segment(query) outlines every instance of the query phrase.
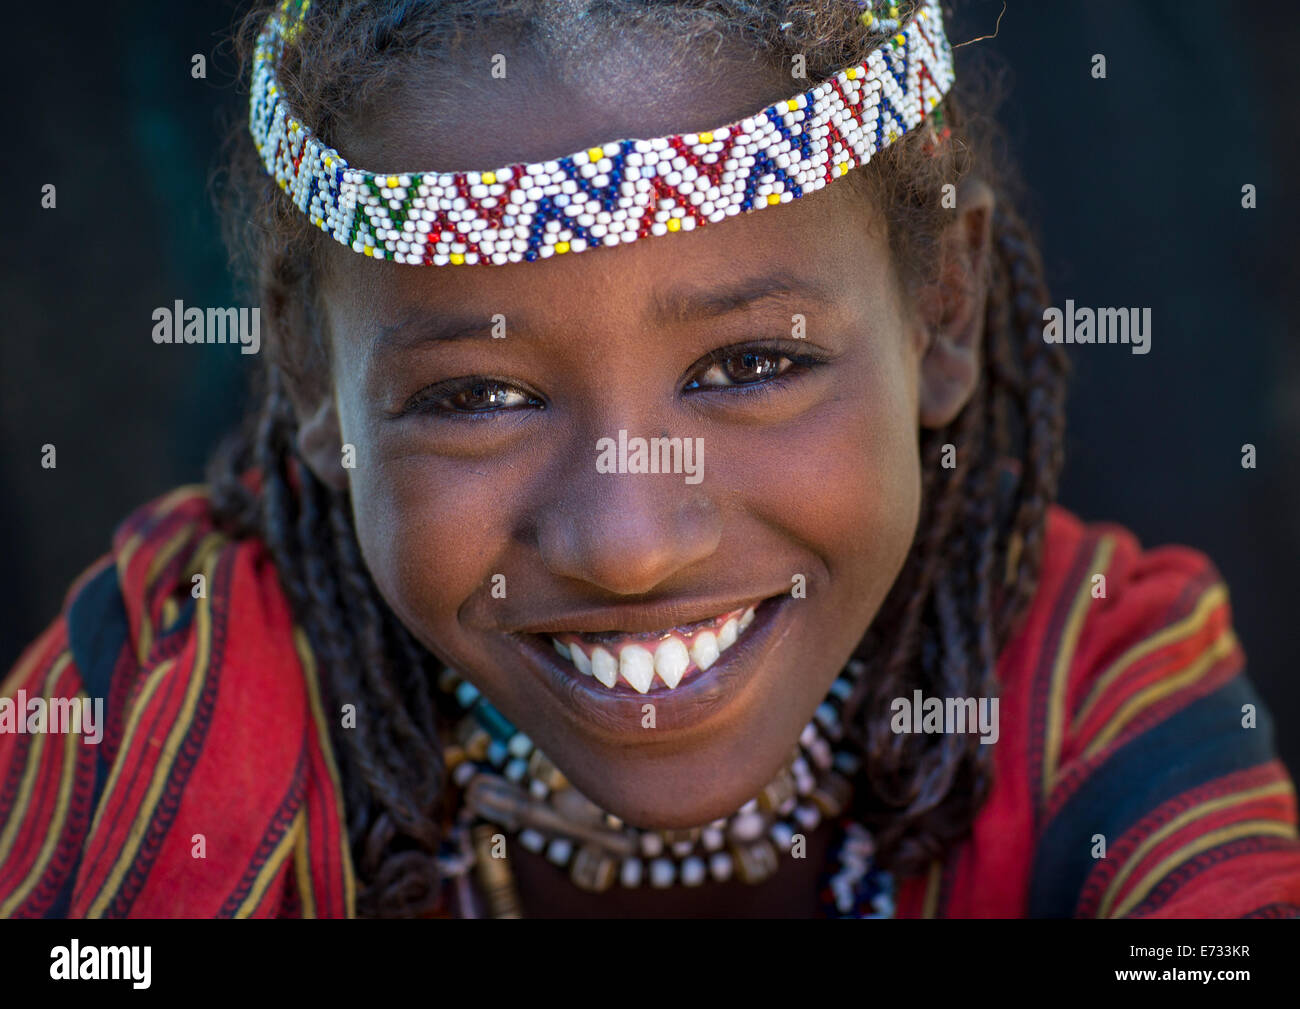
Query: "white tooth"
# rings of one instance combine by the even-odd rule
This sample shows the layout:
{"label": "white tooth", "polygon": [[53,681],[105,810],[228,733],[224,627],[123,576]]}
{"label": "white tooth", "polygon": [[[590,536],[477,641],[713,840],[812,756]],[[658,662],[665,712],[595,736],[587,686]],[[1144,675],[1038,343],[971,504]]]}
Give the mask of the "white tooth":
{"label": "white tooth", "polygon": [[716,636],[710,631],[703,631],[695,638],[690,651],[692,659],[701,670],[707,670],[717,659],[720,653]]}
{"label": "white tooth", "polygon": [[738,629],[741,633],[752,623],[755,617],[754,607],[749,607],[739,619],[738,625]]}
{"label": "white tooth", "polygon": [[690,656],[684,643],[676,637],[670,637],[659,644],[654,655],[654,667],[660,678],[668,687],[675,688],[680,682],[690,662]]}
{"label": "white tooth", "polygon": [[617,677],[618,665],[612,654],[602,647],[596,647],[593,651],[591,657],[592,674],[599,681],[608,688],[613,688]]}
{"label": "white tooth", "polygon": [[619,672],[621,676],[639,692],[644,693],[649,690],[654,674],[654,664],[652,654],[646,649],[637,645],[630,645],[623,648],[620,654]]}
{"label": "white tooth", "polygon": [[592,662],[578,645],[576,644],[570,646],[570,657],[572,662],[583,675],[591,676],[593,672]]}
{"label": "white tooth", "polygon": [[724,651],[732,645],[736,641],[738,634],[738,624],[737,620],[733,618],[726,621],[718,635],[718,646],[720,651]]}
{"label": "white tooth", "polygon": [[557,652],[567,659],[571,659],[570,648],[556,639],[552,638],[553,644]]}

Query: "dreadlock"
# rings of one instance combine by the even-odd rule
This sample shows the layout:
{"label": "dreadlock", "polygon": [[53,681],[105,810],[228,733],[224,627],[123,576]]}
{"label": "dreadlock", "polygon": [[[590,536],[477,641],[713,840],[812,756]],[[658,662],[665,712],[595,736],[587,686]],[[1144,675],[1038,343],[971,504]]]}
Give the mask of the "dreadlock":
{"label": "dreadlock", "polygon": [[[990,167],[991,123],[970,115],[965,83],[942,103],[943,137],[930,126],[907,134],[849,177],[885,210],[893,256],[909,286],[936,275],[940,234],[952,218],[939,197],[975,168],[997,191],[980,382],[968,404],[948,426],[920,434],[923,479],[920,523],[906,564],[857,652],[869,670],[846,705],[844,725],[863,757],[854,810],[876,833],[879,863],[902,875],[921,870],[967,833],[991,786],[992,752],[973,734],[894,734],[889,727],[890,700],[918,689],[937,696],[995,696],[997,658],[1036,591],[1048,506],[1056,496],[1064,421],[1065,357],[1040,337],[1048,296],[1035,241],[1006,198],[1010,182]],[[448,727],[430,689],[432,656],[412,638],[381,598],[361,557],[347,495],[326,487],[296,455],[296,402],[329,390],[328,355],[321,342],[314,276],[320,267],[321,235],[275,190],[242,127],[231,136],[226,214],[229,236],[271,324],[258,410],[241,433],[214,461],[211,477],[217,519],[233,533],[266,541],[294,613],[313,647],[331,711],[341,698],[357,706],[354,730],[334,727],[363,916],[418,916],[437,902],[445,775],[441,744]],[[881,41],[856,21],[857,5],[843,0],[406,0],[377,4],[349,0],[316,0],[297,43],[285,55],[279,78],[294,109],[324,137],[335,136],[349,115],[391,83],[411,61],[453,50],[467,38],[493,31],[512,34],[541,49],[611,28],[654,30],[679,56],[701,46],[743,45],[788,75],[791,56],[803,55],[809,77],[819,79],[864,56]],[[245,64],[270,7],[251,11],[239,34]],[[949,445],[955,449],[955,466],[941,465]],[[250,468],[258,473],[257,491],[245,479]]]}

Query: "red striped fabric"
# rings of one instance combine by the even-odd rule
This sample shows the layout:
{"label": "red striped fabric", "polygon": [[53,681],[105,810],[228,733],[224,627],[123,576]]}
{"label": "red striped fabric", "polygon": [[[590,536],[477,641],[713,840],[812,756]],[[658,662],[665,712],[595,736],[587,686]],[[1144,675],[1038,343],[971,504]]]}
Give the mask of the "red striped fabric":
{"label": "red striped fabric", "polygon": [[1042,583],[1028,616],[999,660],[1001,733],[995,756],[995,784],[969,839],[925,872],[900,886],[899,914],[910,917],[1131,916],[1209,917],[1300,916],[1300,853],[1294,785],[1273,752],[1268,717],[1244,677],[1245,655],[1233,632],[1229,595],[1213,565],[1199,552],[1178,546],[1144,551],[1131,533],[1113,525],[1083,523],[1056,507],[1049,516]]}
{"label": "red striped fabric", "polygon": [[[97,746],[77,734],[0,734],[0,916],[39,916],[55,912],[77,917],[342,916],[353,911],[354,895],[338,782],[312,665],[302,661],[290,615],[266,550],[256,541],[233,542],[213,533],[205,494],[186,487],[137,512],[118,531],[110,557],[91,568],[74,589],[64,613],[24,655],[4,684],[3,693],[85,698],[89,690],[68,635],[82,587],[107,588],[105,610],[91,617],[110,628],[115,605],[124,631],[106,697],[110,728]],[[193,576],[203,575],[202,596]]]}

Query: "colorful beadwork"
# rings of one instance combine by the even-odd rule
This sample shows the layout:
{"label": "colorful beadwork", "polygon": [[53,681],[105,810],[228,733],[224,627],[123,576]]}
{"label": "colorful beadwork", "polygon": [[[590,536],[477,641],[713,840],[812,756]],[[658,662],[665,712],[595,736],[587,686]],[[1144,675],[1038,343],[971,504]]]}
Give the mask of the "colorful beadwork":
{"label": "colorful beadwork", "polygon": [[748,118],[711,131],[650,139],[625,139],[545,162],[505,166],[492,171],[370,173],[355,168],[292,115],[276,81],[276,65],[285,44],[296,36],[309,3],[286,0],[263,28],[255,52],[250,103],[250,130],[268,172],[316,226],[360,254],[407,264],[441,265],[501,264],[529,261],[693,229],[733,216],[785,203],[825,187],[919,125],[942,99],[953,83],[952,51],[945,36],[939,0],[924,0],[903,30],[861,62],[808,90]]}
{"label": "colorful beadwork", "polygon": [[[479,882],[495,890],[502,906],[518,911],[507,859],[477,855],[471,837],[486,822],[493,824],[485,837],[502,828],[516,836],[520,845],[567,870],[576,886],[598,893],[613,888],[693,886],[735,878],[754,885],[772,876],[796,836],[811,833],[826,819],[836,822],[835,863],[821,879],[820,902],[828,917],[892,917],[892,876],[874,865],[874,843],[869,831],[846,816],[860,760],[846,743],[841,725],[841,710],[866,668],[860,660],[852,659],[798,738],[792,761],[762,791],[731,816],[694,830],[659,831],[634,828],[603,812],[579,794],[544,754],[474,687],[451,669],[443,669],[438,685],[460,712],[455,738],[443,752],[454,786],[470,793],[448,845],[443,868],[462,876],[475,866],[491,868],[492,879]],[[481,809],[471,795],[481,783],[506,804]]]}

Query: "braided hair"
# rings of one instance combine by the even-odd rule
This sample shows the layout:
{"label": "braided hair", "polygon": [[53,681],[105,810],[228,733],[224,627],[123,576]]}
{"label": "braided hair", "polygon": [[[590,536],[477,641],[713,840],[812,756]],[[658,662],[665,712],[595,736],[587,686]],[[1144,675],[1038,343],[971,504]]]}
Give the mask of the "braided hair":
{"label": "braided hair", "polygon": [[[1009,206],[1007,172],[993,172],[992,126],[962,80],[941,106],[942,134],[930,124],[905,135],[848,177],[886,214],[891,254],[911,288],[937,275],[941,233],[953,218],[940,193],[974,171],[997,192],[980,378],[969,402],[948,426],[920,432],[923,478],[920,523],[906,564],[857,652],[868,670],[845,706],[844,726],[862,756],[853,810],[876,834],[879,864],[902,875],[922,870],[967,833],[991,785],[992,751],[973,734],[894,734],[889,727],[890,700],[918,689],[939,696],[994,696],[996,660],[1036,591],[1048,506],[1055,498],[1062,456],[1066,367],[1062,350],[1041,340],[1043,313],[1049,302],[1039,255],[1026,225]],[[329,361],[320,333],[316,284],[323,237],[277,192],[242,127],[231,136],[225,197],[228,237],[271,325],[257,411],[213,463],[211,478],[217,520],[234,535],[259,537],[267,544],[292,607],[315,652],[328,705],[343,698],[356,705],[355,729],[335,732],[362,916],[425,914],[437,903],[440,884],[436,857],[445,823],[442,745],[449,727],[431,689],[433,661],[383,602],[361,557],[347,494],[325,486],[296,455],[297,404],[329,391]],[[786,71],[797,53],[815,80],[861,58],[882,41],[856,20],[860,6],[847,0],[403,0],[380,4],[350,0],[316,0],[297,42],[286,53],[278,76],[295,111],[327,140],[367,98],[383,92],[409,62],[436,52],[441,58],[478,32],[509,32],[539,47],[611,26],[645,29],[682,48],[741,44]],[[239,32],[245,65],[270,6],[251,11]],[[251,468],[260,475],[256,492],[244,478]]]}

